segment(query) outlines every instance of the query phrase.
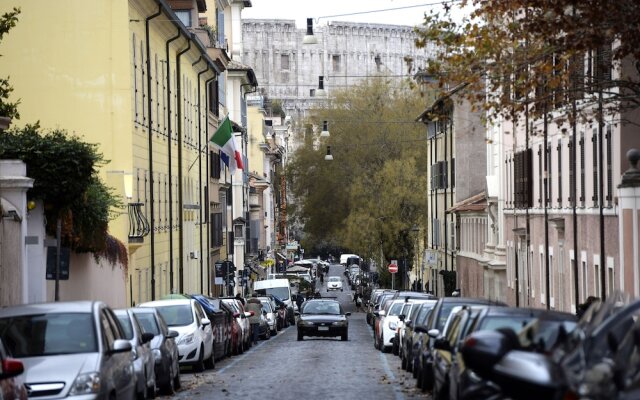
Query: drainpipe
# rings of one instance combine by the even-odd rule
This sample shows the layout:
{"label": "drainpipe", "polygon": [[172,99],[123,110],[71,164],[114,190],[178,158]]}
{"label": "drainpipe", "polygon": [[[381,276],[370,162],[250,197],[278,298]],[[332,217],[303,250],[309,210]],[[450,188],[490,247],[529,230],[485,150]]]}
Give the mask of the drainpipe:
{"label": "drainpipe", "polygon": [[[447,207],[447,201],[449,181],[450,176],[449,172],[450,160],[447,153],[448,147],[448,131],[452,132],[452,121],[447,117],[447,122],[444,133],[444,142],[443,159],[447,162],[446,166],[446,170],[444,171],[446,178],[444,181],[443,210],[444,238],[444,259],[445,263],[444,267],[445,271],[448,271],[448,240]],[[443,294],[447,295],[446,288]]]}
{"label": "drainpipe", "polygon": [[603,165],[603,139],[604,135],[603,106],[603,90],[600,86],[598,96],[598,148],[599,158],[598,162],[599,188],[599,222],[600,244],[600,252],[601,296],[602,301],[606,301],[606,271],[605,242],[604,211],[604,179],[603,174],[604,170]]}
{"label": "drainpipe", "polygon": [[166,53],[167,73],[166,82],[167,80],[167,126],[168,138],[167,142],[169,182],[169,196],[168,200],[169,204],[169,269],[170,293],[174,293],[174,273],[173,250],[173,201],[172,186],[173,182],[172,175],[172,142],[171,107],[171,85],[170,58],[169,47],[170,43],[180,38],[181,34],[179,27],[175,36],[166,41],[165,46]]}
{"label": "drainpipe", "polygon": [[[204,293],[204,278],[203,245],[203,209],[204,205],[202,199],[202,140],[201,101],[201,85],[200,83],[201,75],[209,71],[209,67],[207,64],[206,68],[198,73],[198,86],[197,90],[198,100],[198,163],[199,170],[198,172],[199,184],[199,200],[200,204],[199,215],[199,239],[200,261],[200,293]],[[202,60],[202,55],[196,62],[191,65],[194,66]]]}
{"label": "drainpipe", "polygon": [[145,21],[146,47],[147,91],[148,95],[147,99],[148,113],[148,150],[149,164],[150,186],[150,247],[151,281],[151,300],[155,300],[155,244],[154,193],[153,158],[153,147],[152,120],[151,75],[150,50],[150,21],[162,14],[160,4],[156,13],[147,17]]}
{"label": "drainpipe", "polygon": [[573,179],[570,183],[571,187],[572,209],[573,249],[574,247],[574,263],[573,267],[574,281],[573,283],[574,287],[575,312],[577,312],[580,302],[579,283],[579,265],[578,250],[577,199],[577,125],[576,121],[577,111],[576,97],[574,94],[572,101],[572,112],[573,116],[572,125],[572,133],[571,164],[571,168],[573,171]]}
{"label": "drainpipe", "polygon": [[[207,184],[206,186],[208,191],[210,191],[210,180],[209,175],[210,171],[209,158],[209,149],[208,144],[209,140],[208,107],[210,94],[208,89],[210,82],[216,79],[215,73],[213,77],[205,81],[205,89],[206,97],[205,112],[207,116],[205,124],[205,135],[207,142],[205,153],[206,161],[205,172],[205,177]],[[209,204],[205,204],[207,212],[205,216],[206,221],[207,243],[206,252],[207,250],[207,291],[211,294],[210,257],[209,252],[211,247],[210,224],[210,220],[208,216],[209,212]],[[205,198],[209,199],[206,195]]]}
{"label": "drainpipe", "polygon": [[188,41],[185,49],[177,53],[176,58],[176,72],[177,102],[177,116],[178,154],[178,202],[179,224],[179,292],[184,293],[184,282],[183,278],[184,266],[184,236],[183,191],[183,185],[182,180],[183,176],[182,153],[182,127],[183,123],[182,118],[182,105],[181,98],[182,94],[181,81],[181,71],[180,60],[181,56],[190,50],[191,46],[191,41]]}
{"label": "drainpipe", "polygon": [[545,262],[545,273],[546,277],[545,281],[546,289],[546,307],[548,311],[551,307],[550,301],[551,297],[550,274],[549,252],[548,205],[549,198],[548,193],[548,150],[547,152],[548,144],[548,127],[547,104],[547,98],[544,102],[543,134],[544,138],[543,142],[544,144],[543,152],[544,162],[544,173],[543,178],[544,194],[543,198],[544,214],[544,240],[545,246],[544,250]]}

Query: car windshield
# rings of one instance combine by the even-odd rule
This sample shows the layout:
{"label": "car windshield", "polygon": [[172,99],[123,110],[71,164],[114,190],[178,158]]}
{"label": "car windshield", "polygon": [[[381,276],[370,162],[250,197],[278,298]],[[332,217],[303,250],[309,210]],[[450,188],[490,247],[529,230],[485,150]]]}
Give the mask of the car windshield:
{"label": "car windshield", "polygon": [[444,328],[446,322],[454,307],[458,306],[460,304],[448,303],[444,303],[441,308],[436,327],[435,328],[442,332]]}
{"label": "car windshield", "polygon": [[53,313],[45,314],[13,316],[0,319],[0,337],[12,355],[19,358],[66,354],[87,353],[97,352],[98,347],[95,327],[91,313]]}
{"label": "car windshield", "polygon": [[136,313],[134,314],[140,325],[144,333],[151,333],[155,335],[160,335],[160,330],[156,321],[152,313]]}
{"label": "car windshield", "polygon": [[118,314],[117,317],[123,329],[124,337],[128,340],[134,339],[133,338],[133,329],[130,318],[127,314]]}
{"label": "car windshield", "polygon": [[276,296],[283,301],[285,301],[289,299],[289,288],[285,287],[275,287],[271,288],[268,288],[257,290],[259,293],[267,295],[274,295]]}
{"label": "car windshield", "polygon": [[329,282],[340,282],[341,280],[341,278],[339,277],[333,276],[329,278]]}
{"label": "car windshield", "polygon": [[336,302],[320,302],[317,301],[305,303],[303,307],[302,314],[316,314],[337,315],[341,315],[339,304]]}
{"label": "car windshield", "polygon": [[159,313],[162,315],[168,326],[183,326],[190,325],[193,321],[193,317],[190,306],[187,304],[182,305],[176,305],[158,306],[156,307]]}

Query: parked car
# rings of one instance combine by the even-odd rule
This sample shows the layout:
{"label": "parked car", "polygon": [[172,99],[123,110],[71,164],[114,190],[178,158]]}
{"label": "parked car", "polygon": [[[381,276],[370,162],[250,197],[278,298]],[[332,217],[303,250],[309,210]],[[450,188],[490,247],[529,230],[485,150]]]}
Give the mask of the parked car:
{"label": "parked car", "polygon": [[232,311],[225,307],[220,299],[193,293],[191,297],[197,300],[203,308],[207,317],[211,322],[212,332],[214,339],[214,355],[215,359],[221,359],[231,354],[230,335],[233,316]]}
{"label": "parked car", "polygon": [[405,333],[403,339],[404,343],[401,347],[400,355],[401,359],[401,367],[409,372],[413,372],[413,368],[417,345],[420,341],[420,338],[423,333],[416,331],[415,327],[421,326],[425,326],[428,317],[436,302],[436,300],[428,300],[418,306],[413,308],[408,320],[405,318]]}
{"label": "parked car", "polygon": [[143,333],[138,321],[135,317],[130,309],[118,309],[114,311],[123,329],[124,337],[131,343],[134,360],[134,369],[136,377],[136,392],[139,399],[155,398],[156,389],[155,362],[149,342],[154,338],[154,334],[150,333]]}
{"label": "parked car", "polygon": [[242,353],[252,347],[253,342],[251,336],[249,317],[250,315],[245,310],[243,304],[239,300],[234,297],[229,297],[227,298],[222,298],[223,302],[233,309],[234,314],[233,315],[237,322],[240,328],[241,338],[240,347],[239,353]]}
{"label": "parked car", "polygon": [[178,347],[175,340],[179,335],[177,331],[169,329],[164,319],[157,309],[152,307],[136,307],[131,309],[135,317],[139,323],[143,333],[150,333],[155,336],[150,342],[151,351],[154,356],[156,383],[158,389],[165,394],[170,395],[181,387],[181,383],[179,367],[179,356]]}
{"label": "parked car", "polygon": [[269,327],[271,335],[275,335],[278,331],[277,320],[277,311],[273,308],[275,303],[268,297],[259,297],[258,299],[261,301],[263,310],[265,313],[265,318]]}
{"label": "parked car", "polygon": [[210,321],[206,316],[199,302],[194,299],[180,299],[160,300],[142,303],[138,307],[155,307],[163,317],[170,329],[175,330],[179,335],[176,341],[178,346],[180,365],[192,366],[197,371],[202,371],[206,368],[214,368],[215,362],[213,348],[213,335]]}
{"label": "parked car", "polygon": [[331,337],[340,336],[342,341],[348,341],[348,321],[347,317],[351,315],[350,311],[345,313],[339,302],[335,300],[323,299],[311,299],[302,304],[300,314],[297,323],[297,337],[298,341],[302,341],[304,336],[314,336]]}
{"label": "parked car", "polygon": [[22,362],[9,356],[1,339],[0,342],[0,399],[7,400],[27,400],[28,397],[26,389],[24,385],[24,366]]}
{"label": "parked car", "polygon": [[132,399],[135,395],[135,379],[130,342],[125,338],[121,326],[111,308],[101,301],[75,301],[23,305],[0,308],[0,337],[10,353],[24,364],[25,369],[24,378],[26,387],[31,397],[37,398],[45,396],[49,399],[55,399],[80,396],[84,399]]}
{"label": "parked car", "polygon": [[405,337],[408,332],[412,332],[412,328],[408,330],[407,324],[411,325],[411,316],[416,310],[416,315],[421,305],[426,303],[432,306],[436,303],[436,299],[417,299],[406,302],[401,313],[398,317],[396,332],[393,342],[392,350],[395,355],[401,356],[401,354],[405,352],[404,346],[408,343]]}
{"label": "parked car", "polygon": [[[435,329],[442,333],[445,325],[454,307],[466,305],[497,305],[504,306],[505,304],[485,299],[475,298],[449,297],[439,299],[430,315],[425,327],[415,328],[426,333]],[[431,389],[433,385],[433,346],[434,340],[427,335],[422,337],[417,355],[417,359],[414,359],[414,369],[417,379],[416,386],[424,390]]]}

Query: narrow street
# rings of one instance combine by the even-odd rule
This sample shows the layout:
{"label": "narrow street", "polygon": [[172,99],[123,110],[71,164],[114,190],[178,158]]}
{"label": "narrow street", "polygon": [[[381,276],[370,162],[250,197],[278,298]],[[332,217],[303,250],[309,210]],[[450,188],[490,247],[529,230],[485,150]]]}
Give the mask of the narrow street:
{"label": "narrow street", "polygon": [[[296,339],[296,327],[290,327],[269,340],[261,342],[242,355],[217,362],[215,370],[197,374],[186,369],[182,371],[183,388],[172,398],[185,399],[239,398],[246,399],[353,399],[357,398],[378,399],[431,399],[428,395],[415,389],[415,381],[410,374],[400,369],[400,359],[389,353],[382,353],[373,348],[372,329],[367,325],[364,313],[356,313],[349,288],[345,283],[345,292],[327,293],[325,287],[321,291],[323,297],[336,296],[347,312],[352,312],[349,322],[349,341],[343,343],[337,338],[307,338],[299,343]],[[343,276],[344,267],[338,265],[331,265],[329,276]]]}

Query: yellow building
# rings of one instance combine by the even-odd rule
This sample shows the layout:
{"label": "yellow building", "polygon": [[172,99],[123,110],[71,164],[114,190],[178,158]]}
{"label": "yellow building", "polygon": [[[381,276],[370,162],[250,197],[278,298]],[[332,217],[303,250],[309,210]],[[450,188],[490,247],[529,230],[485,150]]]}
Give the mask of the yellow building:
{"label": "yellow building", "polygon": [[[208,101],[208,84],[218,76],[224,67],[209,56],[204,45],[186,25],[197,25],[204,1],[191,1],[193,7],[176,15],[164,0],[21,0],[14,3],[21,8],[18,24],[4,40],[0,49],[0,70],[11,77],[15,98],[21,98],[19,126],[38,121],[44,129],[63,128],[98,146],[108,163],[100,170],[101,177],[128,206],[110,223],[110,233],[126,245],[129,253],[127,281],[115,278],[102,285],[126,285],[127,305],[159,298],[171,292],[208,293],[210,289],[210,260],[204,255],[208,254],[209,228],[207,196],[208,168],[208,135],[212,134],[208,121],[218,122],[213,112],[218,103]],[[67,284],[69,290],[87,283],[73,280],[73,275]],[[5,0],[0,9],[4,13],[15,4]],[[91,264],[81,268],[96,268]]]}

